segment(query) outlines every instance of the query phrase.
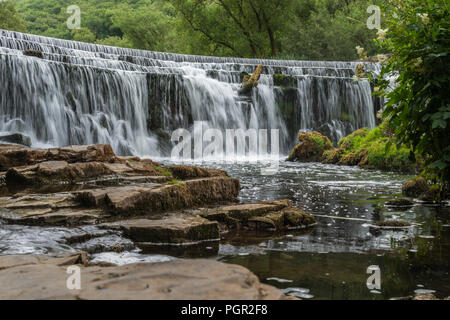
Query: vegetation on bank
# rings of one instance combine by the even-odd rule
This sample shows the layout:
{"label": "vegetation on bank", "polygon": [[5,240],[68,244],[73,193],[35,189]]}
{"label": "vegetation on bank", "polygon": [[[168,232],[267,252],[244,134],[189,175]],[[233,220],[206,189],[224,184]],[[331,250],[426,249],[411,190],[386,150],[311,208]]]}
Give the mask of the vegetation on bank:
{"label": "vegetation on bank", "polygon": [[287,161],[318,162],[333,164],[356,166],[357,165],[364,168],[388,171],[396,171],[408,173],[415,173],[421,166],[421,162],[416,160],[412,161],[410,157],[411,149],[403,145],[396,147],[397,141],[393,134],[393,130],[388,121],[384,121],[381,125],[371,130],[364,128],[357,130],[351,134],[341,139],[338,143],[338,148],[333,147],[329,138],[317,132],[307,133],[300,133],[299,138],[300,144],[296,146]]}
{"label": "vegetation on bank", "polygon": [[[385,105],[384,118],[389,119],[398,146],[407,145],[411,150],[410,156],[412,160],[419,154],[425,165],[421,175],[431,183],[437,183],[441,197],[447,197],[450,191],[450,78],[448,70],[450,63],[450,17],[449,4],[447,0],[392,0],[385,3],[382,10],[392,13],[385,21],[383,28],[379,33],[377,42],[381,49],[390,54],[390,58],[382,63],[382,71],[377,84],[377,92],[388,97]],[[396,75],[395,84],[392,88],[389,79],[391,75]]]}
{"label": "vegetation on bank", "polygon": [[[120,0],[8,0],[0,3],[0,27],[7,29],[72,40],[90,42],[123,47],[190,54],[288,59],[323,60],[356,60],[357,56],[353,49],[357,45],[365,47],[371,55],[376,53],[377,48],[371,40],[377,32],[366,27],[366,22],[370,15],[366,10],[371,5],[376,4],[382,0],[276,0],[272,1],[252,0]],[[81,28],[72,30],[67,29],[67,20],[71,14],[66,11],[70,5],[78,5],[81,10]]]}

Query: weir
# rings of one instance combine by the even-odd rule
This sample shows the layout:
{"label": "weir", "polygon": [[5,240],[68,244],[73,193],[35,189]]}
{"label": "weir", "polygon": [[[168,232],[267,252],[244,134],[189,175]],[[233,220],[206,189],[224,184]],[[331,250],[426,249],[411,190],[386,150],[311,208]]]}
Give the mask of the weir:
{"label": "weir", "polygon": [[[356,82],[352,79],[357,62],[294,61],[212,57],[164,53],[97,45],[0,30],[0,133],[21,133],[30,137],[33,146],[42,147],[78,144],[109,143],[119,155],[169,156],[172,145],[169,135],[178,128],[192,129],[195,121],[204,121],[208,127],[218,129],[279,129],[280,151],[286,155],[295,144],[298,130],[317,130],[329,136],[335,143],[342,137],[361,127],[374,128],[379,101],[372,97],[372,87],[367,79]],[[252,73],[258,64],[263,64],[263,71],[257,87],[247,97],[238,94],[244,74]],[[366,70],[377,70],[379,65],[371,63],[364,63]]]}

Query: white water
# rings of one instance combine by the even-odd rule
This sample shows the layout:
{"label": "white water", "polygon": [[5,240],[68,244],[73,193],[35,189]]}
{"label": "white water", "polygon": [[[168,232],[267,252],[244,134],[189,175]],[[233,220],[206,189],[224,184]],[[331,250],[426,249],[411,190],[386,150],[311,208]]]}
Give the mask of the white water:
{"label": "white water", "polygon": [[[286,152],[295,144],[296,134],[299,130],[323,130],[335,141],[359,127],[375,127],[375,112],[368,80],[356,82],[352,80],[356,62],[326,62],[267,60],[211,57],[171,54],[89,44],[0,30],[0,132],[19,132],[30,136],[34,146],[60,146],[74,144],[110,143],[117,154],[128,154],[158,156],[168,155],[171,146],[168,140],[172,131],[178,128],[190,129],[195,121],[207,121],[209,127],[220,129],[280,129],[281,151]],[[242,72],[252,73],[258,63],[263,64],[263,72],[258,86],[249,97],[238,96]],[[292,76],[298,85],[293,88],[282,88],[274,86],[273,76],[276,72]],[[39,50],[44,59],[24,55],[22,50]],[[367,64],[367,68],[379,68],[373,64]]]}

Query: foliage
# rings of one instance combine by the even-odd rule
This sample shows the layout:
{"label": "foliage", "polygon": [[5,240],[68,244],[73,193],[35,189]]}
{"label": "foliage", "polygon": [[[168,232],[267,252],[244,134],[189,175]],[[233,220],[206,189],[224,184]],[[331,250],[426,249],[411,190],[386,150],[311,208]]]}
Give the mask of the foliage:
{"label": "foliage", "polygon": [[[341,152],[335,162],[340,161],[341,164],[347,164],[354,165],[359,164],[365,167],[382,170],[406,172],[415,172],[418,166],[420,166],[420,160],[412,161],[410,158],[411,149],[404,145],[397,143],[396,137],[392,135],[392,125],[386,120],[379,126],[371,130],[364,128],[357,130],[351,134],[341,139],[338,143]],[[324,155],[324,159],[330,159],[334,154],[330,152]]]}
{"label": "foliage", "polygon": [[14,30],[19,31],[26,31],[26,24],[24,20],[20,16],[16,9],[14,2],[9,0],[7,1],[0,1],[0,29]]}
{"label": "foliage", "polygon": [[[383,9],[393,14],[386,21],[386,29],[379,33],[378,43],[383,50],[390,53],[392,57],[386,61],[383,67],[381,76],[384,80],[379,81],[380,91],[386,94],[387,100],[384,116],[389,118],[394,128],[398,144],[410,145],[414,151],[422,156],[428,165],[426,170],[430,172],[448,189],[450,181],[450,110],[449,71],[450,59],[449,54],[450,42],[449,23],[450,25],[449,4],[447,0],[397,0],[386,2]],[[397,76],[394,88],[390,88],[387,76]]]}
{"label": "foliage", "polygon": [[[351,49],[358,45],[366,47],[370,54],[374,53],[375,47],[371,40],[375,31],[367,29],[366,21],[369,16],[365,9],[375,1],[366,0],[224,0],[40,0],[16,0],[18,9],[28,24],[27,32],[71,40],[87,41],[102,44],[151,50],[193,54],[226,56],[257,57],[282,59],[337,60],[354,60],[358,57]],[[78,5],[81,10],[81,29],[72,31],[67,28],[66,22],[69,15],[66,11],[69,5]],[[17,26],[10,29],[25,31],[22,27]]]}

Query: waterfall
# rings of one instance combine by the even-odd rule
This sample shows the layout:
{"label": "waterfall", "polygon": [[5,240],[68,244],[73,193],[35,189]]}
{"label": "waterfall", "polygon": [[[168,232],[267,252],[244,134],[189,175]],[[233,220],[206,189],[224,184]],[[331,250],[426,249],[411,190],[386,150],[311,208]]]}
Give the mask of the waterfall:
{"label": "waterfall", "polygon": [[[171,147],[170,132],[179,128],[191,129],[195,121],[205,121],[208,127],[220,129],[278,129],[280,133],[280,149],[285,154],[294,146],[298,130],[317,130],[329,136],[334,142],[358,128],[375,126],[376,102],[372,97],[370,84],[366,79],[356,82],[352,80],[357,62],[296,61],[229,58],[174,54],[112,47],[51,38],[3,30],[0,31],[0,133],[21,133],[30,136],[34,147],[59,146],[75,144],[109,143],[119,155],[168,156]],[[263,72],[258,85],[249,96],[242,96],[238,93],[243,75],[252,73],[258,64],[263,64]],[[365,68],[373,70],[379,68],[377,64],[365,63]]]}

